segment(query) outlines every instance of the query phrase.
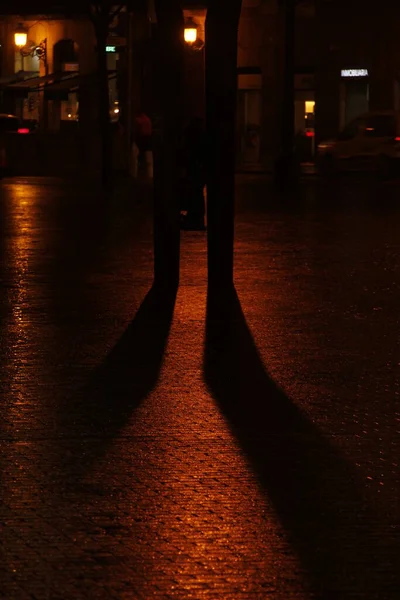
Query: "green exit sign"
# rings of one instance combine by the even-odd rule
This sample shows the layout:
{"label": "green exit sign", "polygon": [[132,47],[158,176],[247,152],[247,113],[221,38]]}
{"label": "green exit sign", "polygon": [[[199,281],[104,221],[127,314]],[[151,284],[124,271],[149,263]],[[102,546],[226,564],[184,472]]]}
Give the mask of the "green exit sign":
{"label": "green exit sign", "polygon": [[116,51],[116,46],[108,45],[106,47],[106,52],[109,53],[115,53]]}

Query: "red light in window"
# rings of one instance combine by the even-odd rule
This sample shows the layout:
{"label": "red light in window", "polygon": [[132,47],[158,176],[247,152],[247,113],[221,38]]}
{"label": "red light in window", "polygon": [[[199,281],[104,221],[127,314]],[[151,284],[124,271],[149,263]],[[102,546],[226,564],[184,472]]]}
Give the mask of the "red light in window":
{"label": "red light in window", "polygon": [[306,133],[306,137],[314,137],[314,135],[315,135],[313,131],[307,131]]}
{"label": "red light in window", "polygon": [[27,128],[19,128],[18,131],[19,134],[26,134],[30,133],[30,130]]}

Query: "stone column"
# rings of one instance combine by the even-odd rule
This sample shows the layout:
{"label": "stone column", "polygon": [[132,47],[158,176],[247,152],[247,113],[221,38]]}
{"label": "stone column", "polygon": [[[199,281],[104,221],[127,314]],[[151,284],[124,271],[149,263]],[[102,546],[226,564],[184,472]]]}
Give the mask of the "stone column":
{"label": "stone column", "polygon": [[206,22],[206,112],[208,147],[207,183],[208,245],[208,276],[209,288],[227,289],[233,286],[234,217],[236,149],[235,141],[237,79],[237,49],[238,29],[241,6],[241,0],[217,0],[208,7]]}
{"label": "stone column", "polygon": [[154,63],[154,103],[153,123],[154,141],[154,280],[156,285],[175,289],[179,282],[180,244],[179,179],[178,154],[181,135],[183,107],[182,103],[183,55],[183,15],[179,0],[155,0],[155,7],[157,18]]}

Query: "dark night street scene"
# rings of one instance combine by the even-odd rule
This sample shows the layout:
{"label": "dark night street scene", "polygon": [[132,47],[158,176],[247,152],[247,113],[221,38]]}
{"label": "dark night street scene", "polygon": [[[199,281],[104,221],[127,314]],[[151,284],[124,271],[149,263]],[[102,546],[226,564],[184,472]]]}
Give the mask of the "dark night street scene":
{"label": "dark night street scene", "polygon": [[0,600],[400,600],[400,1],[346,0],[16,0],[0,3]]}

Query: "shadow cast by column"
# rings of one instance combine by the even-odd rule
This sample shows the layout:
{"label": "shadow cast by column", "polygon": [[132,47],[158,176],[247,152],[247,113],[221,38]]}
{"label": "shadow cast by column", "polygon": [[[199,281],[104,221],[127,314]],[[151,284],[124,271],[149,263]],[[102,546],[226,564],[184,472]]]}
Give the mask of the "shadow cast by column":
{"label": "shadow cast by column", "polygon": [[[158,380],[174,310],[176,294],[176,288],[166,289],[154,285],[145,298],[133,320],[115,346],[96,370],[87,384],[76,397],[71,399],[63,405],[58,418],[58,429],[70,450],[66,456],[59,458],[63,464],[61,469],[66,485],[74,474],[81,478],[89,473],[93,464],[106,454],[108,448],[131,418],[135,410],[154,388]],[[84,444],[84,452],[80,451],[80,442]]]}
{"label": "shadow cast by column", "polygon": [[378,500],[369,494],[364,481],[353,466],[268,375],[245,320],[236,292],[232,289],[224,294],[216,292],[208,296],[204,366],[206,383],[248,459],[265,495],[272,501],[294,551],[298,556],[307,574],[316,597],[323,599],[339,599],[362,598],[366,600],[394,600],[400,588],[399,552],[400,548],[399,537],[395,535],[396,526]]}

